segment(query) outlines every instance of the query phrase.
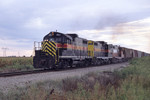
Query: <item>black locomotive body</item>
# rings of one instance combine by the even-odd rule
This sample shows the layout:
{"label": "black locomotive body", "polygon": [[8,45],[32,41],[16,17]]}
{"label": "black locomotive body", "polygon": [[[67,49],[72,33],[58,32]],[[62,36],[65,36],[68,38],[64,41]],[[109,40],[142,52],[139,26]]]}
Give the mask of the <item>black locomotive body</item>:
{"label": "black locomotive body", "polygon": [[[45,36],[41,44],[41,49],[37,50],[35,48],[35,55],[33,59],[34,67],[37,68],[51,69],[54,68],[65,68],[75,66],[82,66],[97,65],[113,63],[121,62],[132,58],[135,57],[139,57],[138,54],[141,54],[140,57],[142,56],[141,52],[136,50],[129,49],[114,45],[110,44],[105,43],[107,42],[101,41],[94,41],[81,38],[76,34],[65,34],[58,32],[51,32]],[[149,54],[143,53],[143,56],[147,56]]]}

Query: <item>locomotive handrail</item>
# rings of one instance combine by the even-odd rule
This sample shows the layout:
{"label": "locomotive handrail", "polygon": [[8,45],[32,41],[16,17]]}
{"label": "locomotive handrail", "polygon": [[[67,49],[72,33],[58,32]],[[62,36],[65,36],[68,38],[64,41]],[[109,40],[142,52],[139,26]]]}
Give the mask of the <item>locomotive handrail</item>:
{"label": "locomotive handrail", "polygon": [[34,50],[41,50],[43,48],[41,46],[42,42],[40,42],[34,41]]}

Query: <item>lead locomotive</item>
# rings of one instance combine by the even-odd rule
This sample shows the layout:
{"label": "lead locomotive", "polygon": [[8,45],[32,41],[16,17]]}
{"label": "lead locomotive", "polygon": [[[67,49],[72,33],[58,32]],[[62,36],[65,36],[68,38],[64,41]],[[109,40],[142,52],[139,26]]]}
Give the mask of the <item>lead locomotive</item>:
{"label": "lead locomotive", "polygon": [[65,34],[58,32],[51,32],[45,36],[41,44],[41,49],[35,50],[35,55],[33,59],[34,67],[37,68],[51,69],[56,68],[65,68],[75,66],[83,66],[97,65],[114,63],[121,62],[125,61],[134,57],[137,57],[148,56],[149,54],[139,51],[122,47],[110,44],[105,43],[107,42],[101,41],[94,41],[81,38],[76,34]]}

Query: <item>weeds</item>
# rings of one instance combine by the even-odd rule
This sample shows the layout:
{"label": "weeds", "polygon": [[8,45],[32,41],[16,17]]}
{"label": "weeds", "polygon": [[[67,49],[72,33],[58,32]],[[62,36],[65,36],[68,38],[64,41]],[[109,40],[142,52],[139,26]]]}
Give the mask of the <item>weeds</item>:
{"label": "weeds", "polygon": [[20,70],[26,70],[33,69],[33,58],[31,57],[7,57],[5,58],[0,58],[0,72],[10,72]]}
{"label": "weeds", "polygon": [[129,66],[124,69],[120,71],[116,71],[111,73],[98,73],[100,72],[93,73],[89,73],[79,78],[79,77],[68,78],[64,79],[61,81],[52,81],[42,82],[29,86],[25,88],[16,90],[15,94],[11,92],[5,96],[4,95],[0,93],[1,98],[9,100],[18,100],[18,98],[21,100],[149,100],[150,96],[150,57],[145,57],[138,59],[134,59],[130,62],[130,66]]}
{"label": "weeds", "polygon": [[[150,96],[149,93],[150,95],[150,59],[149,57],[145,57],[143,58],[137,59],[137,58],[132,60],[130,63],[130,66],[120,71],[116,71],[111,74],[107,74],[99,75],[99,73],[98,73],[94,75],[90,75],[90,74],[83,77],[80,79],[84,79],[82,81],[78,81],[78,88],[76,89],[72,92],[67,92],[66,95],[69,100],[149,100]],[[89,79],[90,77],[90,81],[88,81]],[[68,95],[69,93],[69,97]]]}

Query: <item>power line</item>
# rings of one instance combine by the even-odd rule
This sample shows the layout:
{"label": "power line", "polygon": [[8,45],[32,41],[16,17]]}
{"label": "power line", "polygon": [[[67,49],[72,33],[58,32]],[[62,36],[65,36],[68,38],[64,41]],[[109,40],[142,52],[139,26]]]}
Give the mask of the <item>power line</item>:
{"label": "power line", "polygon": [[7,48],[2,48],[3,52],[3,57],[6,57],[6,51],[9,49]]}

